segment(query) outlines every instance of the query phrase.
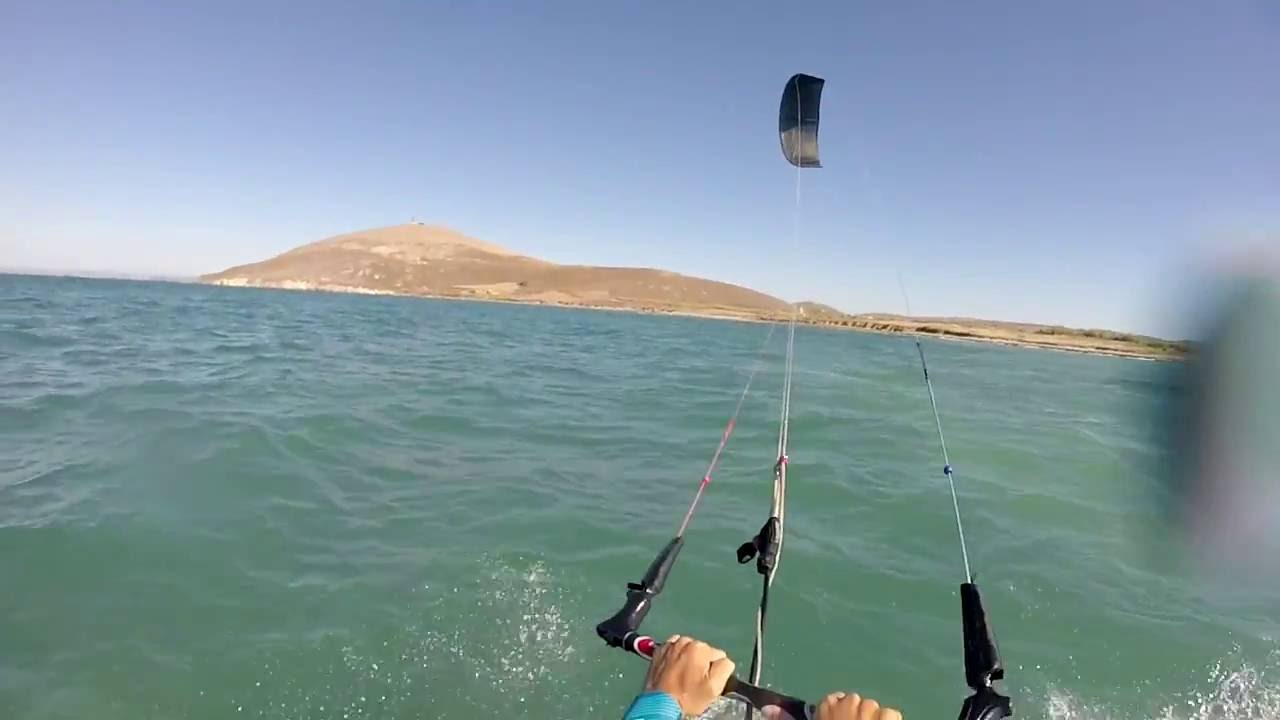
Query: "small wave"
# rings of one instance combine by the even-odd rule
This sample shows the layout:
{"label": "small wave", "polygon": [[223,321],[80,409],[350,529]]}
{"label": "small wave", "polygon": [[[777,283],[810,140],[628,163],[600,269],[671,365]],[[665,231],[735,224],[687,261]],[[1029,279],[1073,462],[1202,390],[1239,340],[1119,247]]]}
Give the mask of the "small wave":
{"label": "small wave", "polygon": [[1276,674],[1280,668],[1273,653],[1271,667],[1258,668],[1246,663],[1230,664],[1226,661],[1219,661],[1209,668],[1206,681],[1207,689],[1193,690],[1150,713],[1120,710],[1103,703],[1094,703],[1072,692],[1058,688],[1050,688],[1045,704],[1045,717],[1049,720],[1136,720],[1149,718],[1153,720],[1273,720],[1280,717],[1280,678]]}
{"label": "small wave", "polygon": [[412,611],[419,619],[395,630],[366,628],[325,637],[266,658],[252,685],[228,696],[201,692],[196,701],[233,709],[238,716],[270,718],[321,717],[351,719],[377,717],[411,718],[447,716],[464,711],[478,715],[504,715],[517,708],[539,715],[592,716],[587,700],[570,687],[574,674],[591,671],[575,640],[581,637],[580,620],[570,617],[562,607],[563,592],[543,562],[504,561],[482,556],[470,583],[453,587],[423,586]]}

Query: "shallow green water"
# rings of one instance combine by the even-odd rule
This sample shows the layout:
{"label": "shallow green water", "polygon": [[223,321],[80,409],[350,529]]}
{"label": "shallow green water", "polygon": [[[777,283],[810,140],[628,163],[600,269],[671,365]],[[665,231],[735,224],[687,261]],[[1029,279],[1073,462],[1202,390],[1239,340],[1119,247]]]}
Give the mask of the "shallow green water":
{"label": "shallow green water", "polygon": [[[0,276],[0,718],[269,718],[616,717],[641,680],[642,664],[599,643],[593,630],[676,527],[765,333],[762,325],[502,305],[209,288],[183,285]],[[1009,669],[1007,687],[1022,718],[1262,718],[1280,712],[1280,667],[1273,655],[1278,594],[1255,587],[1211,588],[1184,572],[1154,534],[1158,455],[1150,422],[1170,391],[1167,366],[1141,362],[933,341],[927,347],[958,475],[972,556]],[[771,606],[767,681],[797,695],[850,687],[902,707],[909,718],[954,717],[963,693],[956,589],[962,575],[950,507],[913,349],[903,338],[802,329],[798,334],[787,546]],[[781,365],[779,333],[669,587],[646,625],[654,634],[691,633],[723,645],[746,664],[758,577],[732,558],[767,513]]]}

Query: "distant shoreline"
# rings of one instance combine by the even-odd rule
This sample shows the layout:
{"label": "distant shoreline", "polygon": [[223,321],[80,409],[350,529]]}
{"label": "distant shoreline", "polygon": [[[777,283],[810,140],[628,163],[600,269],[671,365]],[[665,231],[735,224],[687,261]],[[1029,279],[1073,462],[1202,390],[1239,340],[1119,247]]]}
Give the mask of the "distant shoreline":
{"label": "distant shoreline", "polygon": [[[801,315],[797,318],[798,324],[819,329],[931,338],[943,340],[1149,361],[1181,361],[1187,351],[1154,352],[1137,343],[1118,339],[1096,341],[1078,331],[1039,326],[1039,332],[1054,330],[1048,336],[1063,338],[1058,341],[1036,341],[1033,332],[1011,337],[1004,328],[1032,327],[1020,324],[995,321],[965,321],[866,315]],[[786,322],[789,316],[769,316],[729,310],[718,312],[712,309],[644,307],[620,305],[600,305],[559,301],[521,300],[470,295],[407,293],[347,286],[292,283],[288,285],[230,283],[193,278],[125,277],[103,274],[36,272],[4,270],[0,274],[33,277],[61,277],[94,280],[115,280],[182,284],[297,292],[314,292],[492,303],[538,307],[631,313],[641,315],[661,315],[749,323],[767,323]],[[1001,333],[984,333],[984,324],[1000,329]],[[1117,337],[1129,337],[1116,332]]]}
{"label": "distant shoreline", "polygon": [[648,267],[622,267],[560,264],[525,255],[442,227],[415,222],[346,233],[305,244],[270,258],[203,276],[201,281],[221,285],[489,301],[758,322],[788,321],[798,312],[798,320],[807,326],[921,335],[1090,354],[1151,359],[1180,358],[1192,350],[1191,344],[1130,333],[1039,324],[942,317],[914,317],[891,314],[851,314],[816,301],[791,302],[744,286]]}
{"label": "distant shoreline", "polygon": [[[1059,342],[1045,341],[983,333],[980,326],[963,325],[956,329],[938,328],[935,322],[921,318],[905,318],[891,322],[865,320],[863,316],[846,316],[842,318],[802,316],[797,317],[798,324],[813,328],[841,331],[866,332],[887,335],[903,335],[993,345],[1152,361],[1177,361],[1183,359],[1182,353],[1146,351],[1135,343],[1113,340],[1106,345],[1100,343],[1090,344],[1085,336],[1067,335]],[[407,293],[345,286],[246,284],[220,282],[215,280],[199,282],[211,286],[304,292],[316,292],[478,302],[541,307],[630,313],[644,315],[663,315],[725,321],[756,323],[787,322],[787,316],[768,317],[756,314],[686,308],[639,307],[622,305],[602,305],[557,301],[517,300],[507,298],[441,294]],[[1083,342],[1072,342],[1065,338],[1079,339]]]}

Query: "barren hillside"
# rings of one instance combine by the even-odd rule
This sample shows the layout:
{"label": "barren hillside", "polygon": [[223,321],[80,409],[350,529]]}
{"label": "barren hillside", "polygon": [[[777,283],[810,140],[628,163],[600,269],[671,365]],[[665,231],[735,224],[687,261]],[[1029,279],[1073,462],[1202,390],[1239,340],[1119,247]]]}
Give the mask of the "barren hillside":
{"label": "barren hillside", "polygon": [[[534,258],[439,227],[415,223],[349,233],[304,245],[262,262],[239,266],[200,278],[206,282],[224,285],[464,298],[703,315],[762,320],[782,320],[791,316],[791,306],[782,300],[744,287],[655,269],[562,265]],[[798,321],[811,325],[893,333],[912,333],[1083,352],[1154,358],[1180,357],[1190,349],[1186,343],[1109,331],[961,318],[924,318],[885,314],[852,315],[816,302],[797,302]]]}
{"label": "barren hillside", "polygon": [[653,269],[561,265],[529,257],[440,227],[408,224],[341,235],[305,245],[264,261],[236,267],[201,278],[216,284],[492,299],[649,310],[755,316],[786,311],[788,305],[782,300],[739,286]]}

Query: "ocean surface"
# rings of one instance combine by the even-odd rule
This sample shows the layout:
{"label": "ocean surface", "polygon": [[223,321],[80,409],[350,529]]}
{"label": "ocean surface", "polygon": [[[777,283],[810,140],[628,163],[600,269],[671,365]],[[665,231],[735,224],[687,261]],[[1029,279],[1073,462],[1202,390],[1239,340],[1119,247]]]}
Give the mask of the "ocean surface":
{"label": "ocean surface", "polygon": [[[768,330],[767,325],[521,306],[117,281],[0,276],[0,718],[441,718],[445,717],[616,718],[642,682],[643,662],[602,645],[593,631],[676,528]],[[1280,664],[1275,637],[1280,593],[1268,580],[1216,582],[1187,566],[1160,521],[1161,456],[1155,419],[1175,387],[1168,364],[926,340],[959,488],[972,562],[1009,670],[1005,688],[1023,718],[1272,718],[1280,716]],[[797,338],[787,542],[771,603],[765,680],[781,690],[815,699],[833,689],[853,689],[902,708],[908,718],[954,718],[964,694],[957,587],[963,576],[948,493],[914,349],[906,338],[801,328]],[[734,549],[756,531],[769,509],[784,335],[775,333],[718,475],[693,522],[680,563],[645,627],[654,634],[689,633],[722,646],[746,666],[759,576],[734,562]]]}

